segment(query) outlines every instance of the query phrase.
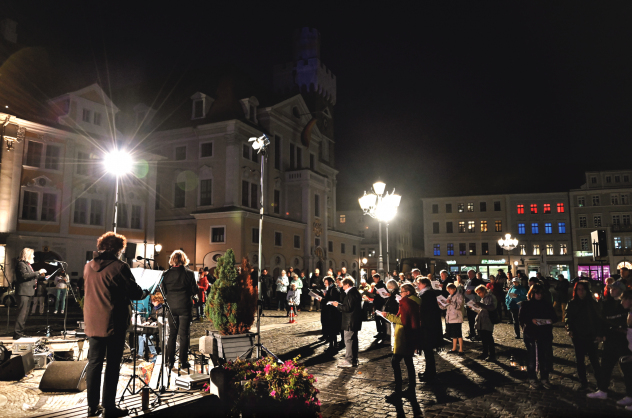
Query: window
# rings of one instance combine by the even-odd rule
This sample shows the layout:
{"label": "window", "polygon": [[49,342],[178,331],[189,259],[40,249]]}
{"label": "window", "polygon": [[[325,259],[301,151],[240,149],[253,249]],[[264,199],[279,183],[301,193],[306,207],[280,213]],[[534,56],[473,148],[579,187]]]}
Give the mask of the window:
{"label": "window", "polygon": [[518,234],[525,234],[525,224],[523,223],[518,223]]}
{"label": "window", "polygon": [[600,204],[600,200],[599,195],[596,195],[592,197],[592,205],[595,206],[599,206]]}
{"label": "window", "polygon": [[623,177],[623,181],[625,182],[629,182],[630,181],[629,179],[629,175],[624,175]]}
{"label": "window", "polygon": [[254,183],[250,183],[250,207],[254,209],[258,209],[258,198],[257,200],[258,194],[258,185]]}
{"label": "window", "polygon": [[495,220],[495,232],[502,232],[502,222],[501,220],[497,220],[496,222]]}
{"label": "window", "polygon": [[316,194],[314,196],[314,216],[319,217],[320,217],[320,211],[319,196],[320,195]]}
{"label": "window", "polygon": [[252,228],[252,234],[251,238],[252,240],[252,244],[258,244],[259,242],[259,228]]}
{"label": "window", "polygon": [[564,203],[557,203],[557,212],[559,213],[563,213],[565,212]]}
{"label": "window", "polygon": [[42,143],[29,141],[28,143],[28,147],[26,159],[26,165],[33,167],[40,167],[42,154],[43,152],[43,147],[44,147]]}
{"label": "window", "polygon": [[84,108],[82,114],[82,120],[85,122],[90,123],[91,119],[91,111],[87,109]]}
{"label": "window", "polygon": [[480,212],[486,212],[486,202],[479,202],[479,208]]}
{"label": "window", "polygon": [[345,243],[341,243],[341,254],[345,254],[346,250],[346,245]]}
{"label": "window", "polygon": [[295,167],[295,145],[292,143],[290,143],[290,169],[294,169]]}
{"label": "window", "polygon": [[453,222],[446,222],[446,233],[453,233]]}
{"label": "window", "polygon": [[533,214],[537,214],[538,212],[537,204],[531,204],[530,207],[530,213]]}
{"label": "window", "polygon": [[458,206],[458,211],[459,213],[463,213],[464,211],[464,205],[463,203],[459,203]]}
{"label": "window", "polygon": [[620,196],[620,200],[622,205],[626,205],[630,203],[629,202],[628,195],[626,194],[621,194]]}
{"label": "window", "polygon": [[612,225],[620,225],[620,215],[612,215]]}
{"label": "window", "polygon": [[552,224],[550,223],[545,223],[545,234],[552,234]]}
{"label": "window", "polygon": [[469,246],[469,255],[476,255],[476,244],[474,243],[470,243]]}
{"label": "window", "polygon": [[585,216],[580,216],[579,218],[579,222],[580,228],[586,228],[587,226],[587,217]]}
{"label": "window", "polygon": [[223,227],[211,227],[211,243],[224,243],[225,241],[225,228]]}
{"label": "window", "polygon": [[134,229],[142,229],[141,216],[141,206],[137,205],[132,205],[131,220],[131,228]]}
{"label": "window", "polygon": [[578,206],[579,207],[585,207],[585,197],[582,196],[577,198]]}
{"label": "window", "polygon": [[482,247],[481,250],[482,255],[489,255],[489,244],[487,243],[482,243],[481,246]]}
{"label": "window", "polygon": [[155,190],[155,208],[156,210],[160,209],[160,185],[156,185]]}
{"label": "window", "polygon": [[468,232],[473,233],[475,232],[475,221],[468,221]]}
{"label": "window", "polygon": [[89,169],[89,154],[87,153],[82,152],[78,152],[77,157],[77,171],[76,169],[77,174],[82,175],[89,175],[90,170]]}
{"label": "window", "polygon": [[357,251],[356,245],[353,245],[352,250],[352,255],[356,255]]}
{"label": "window", "polygon": [[499,201],[495,201],[494,204],[494,211],[501,211],[501,202]]}
{"label": "window", "polygon": [[468,203],[467,206],[467,211],[470,212],[474,212],[474,204],[472,203]]}
{"label": "window", "polygon": [[464,243],[459,243],[459,255],[463,256],[467,255],[466,250],[466,244]]}
{"label": "window", "polygon": [[496,241],[495,245],[496,249],[496,255],[503,255],[503,249]]}
{"label": "window", "polygon": [[206,143],[202,143],[200,146],[200,157],[203,158],[208,157],[212,157],[213,155],[213,142],[208,142]]}
{"label": "window", "polygon": [[175,148],[175,160],[186,160],[186,146],[180,146]]}
{"label": "window", "polygon": [[439,213],[439,208],[438,210],[439,205],[437,204],[432,204],[432,213],[435,214]]}
{"label": "window", "polygon": [[622,224],[625,225],[630,225],[630,216],[629,214],[625,214],[623,215],[622,216]]}
{"label": "window", "polygon": [[454,245],[453,243],[449,243],[448,245],[447,243],[447,255],[449,255],[453,256],[454,254]]}
{"label": "window", "polygon": [[487,226],[487,221],[481,221],[481,227],[480,231],[482,232],[486,232],[488,231]]}
{"label": "window", "polygon": [[246,159],[250,159],[250,146],[247,144],[243,144],[242,147],[242,157]]}
{"label": "window", "polygon": [[614,178],[616,183],[620,183],[620,177],[619,175],[615,175]]}
{"label": "window", "polygon": [[185,189],[186,183],[184,182],[178,182],[175,184],[174,193],[174,208],[184,208],[185,206]]}
{"label": "window", "polygon": [[567,255],[567,244],[565,243],[561,243],[560,246],[560,255]]}
{"label": "window", "polygon": [[251,148],[251,160],[254,162],[258,162],[259,160],[259,155],[255,150]]}
{"label": "window", "polygon": [[60,147],[55,146],[47,145],[46,149],[45,166],[46,169],[59,170],[60,159],[60,155],[61,151]]}
{"label": "window", "polygon": [[601,227],[601,216],[599,215],[595,215],[594,218],[594,226],[597,227]]}
{"label": "window", "polygon": [[554,253],[553,244],[546,244],[546,255],[554,255]]}
{"label": "window", "polygon": [[558,233],[561,234],[565,234],[566,232],[565,222],[558,222]]}
{"label": "window", "polygon": [[619,203],[619,195],[617,194],[612,194],[611,197],[611,205],[618,205]]}
{"label": "window", "polygon": [[607,176],[605,177],[606,183],[610,183],[612,182],[612,178],[611,176]]}
{"label": "window", "polygon": [[301,247],[300,239],[300,235],[294,235],[294,248],[296,249],[300,249]]}
{"label": "window", "polygon": [[590,251],[589,241],[588,238],[581,238],[581,250],[584,251]]}
{"label": "window", "polygon": [[120,204],[119,209],[117,216],[117,226],[121,228],[128,228],[129,226],[127,209],[127,205],[125,204]]}
{"label": "window", "polygon": [[346,215],[340,215],[339,217],[339,221],[342,225],[343,224],[346,222]]}
{"label": "window", "polygon": [[436,256],[440,256],[440,244],[434,244],[433,247],[433,255]]}
{"label": "window", "polygon": [[540,248],[539,244],[534,244],[533,247],[533,255],[540,255]]}
{"label": "window", "polygon": [[591,176],[591,182],[592,184],[596,184],[597,182],[597,177],[593,176],[592,178]]}
{"label": "window", "polygon": [[622,247],[622,242],[621,237],[614,237],[614,248],[617,249],[621,249]]}
{"label": "window", "polygon": [[520,244],[519,247],[519,251],[520,255],[526,255],[526,245],[524,244]]}
{"label": "window", "polygon": [[94,225],[98,226],[103,224],[103,201],[95,199],[91,199],[90,204],[90,222],[89,220],[90,225]]}
{"label": "window", "polygon": [[538,223],[533,223],[531,224],[532,234],[539,234],[539,227]]}
{"label": "window", "polygon": [[202,99],[198,99],[193,102],[193,119],[203,118],[204,116],[204,100]]}
{"label": "window", "polygon": [[275,135],[274,144],[274,168],[278,170],[280,170],[281,166],[281,153],[282,155],[281,139],[279,136]]}
{"label": "window", "polygon": [[[76,224],[87,224],[87,198],[79,198],[75,200],[73,222]],[[26,191],[25,196],[26,198]],[[23,217],[24,219],[24,214]]]}
{"label": "window", "polygon": [[551,205],[549,204],[544,204],[543,207],[543,213],[546,214],[550,214],[551,212]]}
{"label": "window", "polygon": [[101,114],[97,112],[94,112],[94,114],[93,121],[94,125],[101,126]]}
{"label": "window", "polygon": [[241,201],[242,206],[244,206],[249,207],[249,203],[250,183],[246,181],[242,181],[242,203]]}
{"label": "window", "polygon": [[629,249],[632,248],[632,237],[629,236],[625,236],[627,237],[624,237],[624,247],[625,249]]}
{"label": "window", "polygon": [[459,233],[464,233],[465,231],[465,222],[463,221],[459,221],[458,225],[458,229]]}
{"label": "window", "polygon": [[439,227],[439,222],[433,222],[433,234],[438,234],[440,232]]}
{"label": "window", "polygon": [[517,214],[524,214],[524,205],[522,204],[518,204],[517,207]]}
{"label": "window", "polygon": [[203,206],[212,205],[212,180],[210,179],[200,180],[200,205]]}
{"label": "window", "polygon": [[314,154],[310,153],[309,165],[310,169],[310,170],[315,171],[315,158]]}
{"label": "window", "polygon": [[275,214],[279,214],[280,212],[280,191],[278,190],[274,190],[274,194],[273,211]]}
{"label": "window", "polygon": [[56,194],[47,193],[43,193],[42,207],[41,214],[41,221],[56,221],[56,206],[57,198]]}
{"label": "window", "polygon": [[445,206],[445,212],[448,213],[452,213],[452,204],[448,203]]}
{"label": "window", "polygon": [[328,241],[328,251],[329,253],[333,253],[333,241]]}

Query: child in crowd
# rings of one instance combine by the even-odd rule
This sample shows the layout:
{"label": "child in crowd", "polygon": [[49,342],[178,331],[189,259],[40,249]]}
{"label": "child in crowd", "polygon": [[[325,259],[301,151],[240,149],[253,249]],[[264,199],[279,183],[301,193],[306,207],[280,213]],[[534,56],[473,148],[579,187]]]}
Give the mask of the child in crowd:
{"label": "child in crowd", "polygon": [[290,290],[288,290],[287,295],[287,301],[288,305],[287,312],[287,316],[291,315],[290,314],[290,310],[293,310],[295,316],[298,316],[298,312],[297,308],[300,303],[300,294],[297,290],[295,284],[291,284]]}

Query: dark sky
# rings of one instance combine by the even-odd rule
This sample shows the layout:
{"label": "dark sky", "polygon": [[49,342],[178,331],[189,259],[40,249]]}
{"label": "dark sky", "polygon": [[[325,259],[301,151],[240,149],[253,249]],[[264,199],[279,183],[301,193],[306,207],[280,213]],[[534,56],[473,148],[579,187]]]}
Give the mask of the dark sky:
{"label": "dark sky", "polygon": [[275,2],[179,2],[63,2],[16,2],[15,8],[0,12],[19,21],[18,35],[22,44],[40,47],[47,55],[54,75],[63,83],[77,83],[76,89],[98,80],[106,91],[169,75],[172,84],[195,65],[232,65],[245,70],[262,83],[272,84],[272,65],[291,60],[291,34],[303,25],[319,29],[322,35],[321,61],[337,75],[336,137],[339,207],[358,205],[356,200],[378,177],[402,193],[405,201],[436,195],[518,192],[558,191],[581,186],[583,170],[629,167],[632,119],[632,2],[460,2],[417,2],[408,8],[397,2],[357,2],[355,7],[319,2],[293,2],[281,7]]}

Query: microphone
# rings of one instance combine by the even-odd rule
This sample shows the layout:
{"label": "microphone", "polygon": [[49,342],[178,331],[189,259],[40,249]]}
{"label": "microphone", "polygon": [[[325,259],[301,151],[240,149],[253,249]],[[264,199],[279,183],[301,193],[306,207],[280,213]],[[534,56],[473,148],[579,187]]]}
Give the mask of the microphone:
{"label": "microphone", "polygon": [[140,261],[144,260],[151,261],[156,261],[153,259],[149,258],[145,258],[139,255],[139,256],[136,257],[136,260]]}

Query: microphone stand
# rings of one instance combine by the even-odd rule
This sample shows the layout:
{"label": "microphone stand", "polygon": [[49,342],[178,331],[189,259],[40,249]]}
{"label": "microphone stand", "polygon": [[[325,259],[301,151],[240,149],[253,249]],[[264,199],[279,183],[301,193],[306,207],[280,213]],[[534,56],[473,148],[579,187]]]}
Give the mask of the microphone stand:
{"label": "microphone stand", "polygon": [[[159,392],[164,394],[168,389],[170,385],[171,371],[170,366],[166,358],[166,331],[167,323],[165,320],[166,316],[166,312],[168,312],[171,320],[171,324],[175,324],[172,312],[168,303],[166,294],[164,291],[162,281],[164,277],[165,272],[162,277],[159,286],[164,302],[163,303],[163,311],[162,315],[163,319],[163,323],[161,341],[161,353],[163,357],[163,363],[161,366],[158,379],[160,383]],[[167,377],[167,387],[164,386],[164,374],[163,374],[165,367],[164,368],[165,362],[169,369]]]}

